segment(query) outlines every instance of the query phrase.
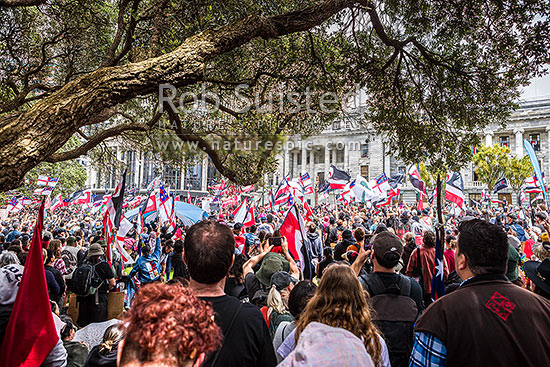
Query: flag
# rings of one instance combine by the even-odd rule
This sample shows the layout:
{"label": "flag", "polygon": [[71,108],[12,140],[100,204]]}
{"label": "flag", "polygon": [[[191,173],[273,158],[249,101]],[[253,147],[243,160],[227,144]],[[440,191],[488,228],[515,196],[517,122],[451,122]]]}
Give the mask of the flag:
{"label": "flag", "polygon": [[300,183],[304,191],[304,194],[312,194],[314,193],[312,180],[309,174],[309,173],[306,172],[306,173],[300,176]]}
{"label": "flag", "polygon": [[453,172],[447,175],[446,185],[445,192],[445,198],[450,201],[456,204],[461,208],[463,207],[464,197],[464,187],[462,177],[460,173]]}
{"label": "flag", "polygon": [[107,210],[104,215],[103,219],[103,223],[106,246],[107,250],[105,255],[107,260],[111,265],[112,263],[111,244],[114,238],[114,229],[113,222],[111,218],[108,210]]}
{"label": "flag", "polygon": [[330,168],[329,173],[329,177],[328,181],[330,184],[330,188],[333,189],[340,189],[344,188],[346,184],[350,181],[351,177],[351,176],[344,171],[337,168],[333,165],[331,165]]}
{"label": "flag", "polygon": [[520,206],[523,206],[524,202],[528,199],[527,198],[526,194],[524,190],[521,190],[518,195],[518,202]]}
{"label": "flag", "polygon": [[250,192],[254,191],[254,185],[250,185],[242,187],[241,192],[244,193]]}
{"label": "flag", "polygon": [[388,191],[392,188],[388,181],[388,179],[384,172],[382,174],[375,178],[369,185],[372,191],[379,197],[384,198],[388,195]]}
{"label": "flag", "polygon": [[359,174],[350,186],[354,194],[358,201],[365,203],[371,200],[378,200],[379,196],[373,191],[371,189],[366,179]]}
{"label": "flag", "polygon": [[391,203],[391,199],[390,197],[386,197],[373,202],[372,204],[377,208],[381,208],[381,207],[390,205]]}
{"label": "flag", "polygon": [[532,201],[531,199],[531,204],[532,204],[538,200],[544,200],[544,197],[542,193],[539,193]]}
{"label": "flag", "polygon": [[490,199],[490,195],[488,193],[486,189],[483,189],[481,193],[481,200],[482,202]]}
{"label": "flag", "polygon": [[305,220],[310,221],[312,216],[313,216],[313,212],[311,207],[310,206],[307,202],[308,201],[304,201],[305,219]]}
{"label": "flag", "polygon": [[312,279],[310,257],[307,251],[307,247],[304,243],[306,236],[305,225],[302,217],[296,205],[292,205],[286,214],[280,228],[281,235],[287,239],[290,255],[295,259],[299,259],[300,267],[305,279]]}
{"label": "flag", "polygon": [[247,207],[247,200],[243,200],[236,210],[233,212],[234,220],[235,223],[243,223],[246,218],[247,212],[248,212]]}
{"label": "flag", "polygon": [[250,205],[246,216],[243,222],[243,228],[246,228],[255,225],[255,220],[254,205]]}
{"label": "flag", "polygon": [[540,183],[546,204],[548,205],[548,201],[547,192],[544,182],[544,177],[541,171],[539,164],[538,159],[531,144],[528,140],[524,139],[524,147],[527,152],[532,164],[534,172],[536,177]]}
{"label": "flag", "polygon": [[408,170],[409,180],[414,188],[419,192],[424,195],[426,191],[426,187],[425,182],[421,180],[420,174],[417,167],[414,164],[410,166]]}
{"label": "flag", "polygon": [[393,176],[389,178],[388,177],[388,182],[391,187],[395,189],[398,185],[403,184],[405,176],[403,173],[399,173],[399,174]]}
{"label": "flag", "polygon": [[117,232],[116,239],[116,244],[118,252],[121,256],[122,262],[126,265],[133,262],[133,260],[126,250],[123,245],[124,245],[125,238],[129,231],[133,228],[133,224],[129,220],[124,217],[123,216],[120,223],[120,227]]}
{"label": "flag", "polygon": [[274,197],[272,189],[270,187],[269,196],[268,200],[270,209],[274,209],[273,208],[275,201],[275,197]]}
{"label": "flag", "polygon": [[7,206],[7,212],[10,213],[15,213],[21,210],[23,207],[22,203],[15,197],[13,197],[10,201]]}
{"label": "flag", "polygon": [[42,189],[38,188],[34,190],[33,194],[36,195],[50,196],[53,190],[53,187],[49,186],[47,186],[43,188]]}
{"label": "flag", "polygon": [[[526,193],[542,193],[542,189],[541,184],[537,177],[535,176],[531,176],[533,177],[525,178],[524,183],[525,187],[524,188]],[[544,178],[544,173],[542,173],[542,177]]]}
{"label": "flag", "polygon": [[191,204],[191,198],[190,189],[188,189],[187,198],[188,204]]}
{"label": "flag", "polygon": [[122,181],[118,184],[107,205],[106,209],[111,219],[113,226],[119,228],[122,215],[122,206],[124,197],[125,187],[125,182],[126,170],[123,174]]}
{"label": "flag", "polygon": [[67,199],[65,199],[68,204],[71,203],[75,202],[76,200],[84,194],[84,190],[80,189],[81,190],[77,190],[72,193],[71,194]]}
{"label": "flag", "polygon": [[183,240],[183,237],[182,232],[180,228],[178,228],[173,237],[174,238],[177,240]]}
{"label": "flag", "polygon": [[436,229],[436,248],[435,261],[432,281],[431,290],[431,297],[432,301],[435,301],[444,295],[445,291],[444,276],[444,266],[443,253],[440,238],[440,231]]}
{"label": "flag", "polygon": [[282,205],[290,201],[292,197],[292,195],[291,194],[287,192],[278,197],[275,201],[275,205]]}
{"label": "flag", "polygon": [[21,197],[21,202],[23,206],[32,204],[33,200],[31,197],[26,196],[22,198]]}
{"label": "flag", "polygon": [[147,189],[148,192],[152,191],[157,188],[158,188],[161,182],[161,177],[159,176],[157,176],[148,184]]}
{"label": "flag", "polygon": [[499,191],[508,187],[508,183],[506,179],[507,178],[502,178],[495,183],[493,190],[494,193],[496,193]]}
{"label": "flag", "polygon": [[36,184],[39,186],[44,186],[55,187],[58,182],[58,178],[51,178],[47,176],[43,175],[39,175]]}
{"label": "flag", "polygon": [[437,196],[437,185],[432,191],[432,193],[430,197],[428,199],[429,204],[432,205],[434,201]]}
{"label": "flag", "polygon": [[56,210],[58,208],[63,206],[62,196],[63,195],[59,194],[51,201],[50,207],[50,211],[52,212]]}
{"label": "flag", "polygon": [[92,195],[91,190],[87,190],[83,192],[81,196],[77,198],[74,202],[74,204],[86,204],[91,203],[92,197]]}
{"label": "flag", "polygon": [[6,328],[2,345],[0,351],[0,366],[12,366],[39,367],[58,341],[59,337],[56,330],[50,304],[44,269],[42,253],[42,238],[44,211],[44,204],[42,203],[39,209],[30,249],[27,258],[14,305]]}
{"label": "flag", "polygon": [[160,185],[158,206],[159,218],[160,223],[164,223],[169,221],[172,211],[172,202],[169,195],[168,191],[164,188],[162,184]]}

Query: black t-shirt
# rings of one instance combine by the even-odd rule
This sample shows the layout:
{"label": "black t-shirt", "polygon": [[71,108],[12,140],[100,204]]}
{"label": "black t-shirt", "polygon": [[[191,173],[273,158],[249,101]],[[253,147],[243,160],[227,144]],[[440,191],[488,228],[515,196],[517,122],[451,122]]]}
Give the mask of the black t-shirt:
{"label": "black t-shirt", "polygon": [[[236,319],[228,335],[225,335],[233,317],[239,306],[240,302],[237,298],[225,295],[218,297],[200,297],[212,305],[215,312],[215,320],[218,325],[224,334],[224,339],[221,352],[216,363],[216,367],[271,367],[277,365],[277,361],[267,326],[259,309],[255,306],[247,302],[243,304]],[[211,363],[216,353],[215,351],[207,357],[202,366],[207,367],[212,367]]]}
{"label": "black t-shirt", "polygon": [[[419,314],[424,310],[423,296],[423,292],[418,282],[410,277],[411,281],[411,287],[410,296],[416,303]],[[375,274],[379,277],[387,290],[392,284],[398,285],[399,281],[401,275],[396,273],[390,273],[376,272]],[[369,288],[369,293],[372,293]]]}

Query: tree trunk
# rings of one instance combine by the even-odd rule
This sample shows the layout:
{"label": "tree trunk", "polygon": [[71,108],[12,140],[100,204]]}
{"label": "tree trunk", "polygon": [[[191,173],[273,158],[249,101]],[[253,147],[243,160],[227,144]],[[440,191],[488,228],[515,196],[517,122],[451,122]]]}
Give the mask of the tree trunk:
{"label": "tree trunk", "polygon": [[220,55],[230,51],[258,37],[269,39],[307,30],[320,24],[342,9],[353,5],[356,1],[346,0],[325,0],[324,2],[299,10],[271,17],[250,16],[238,22],[213,30],[208,30],[186,39],[177,49],[162,56],[126,65],[101,68],[80,77],[68,83],[59,90],[35,104],[28,110],[0,116],[0,173],[0,192],[20,186],[25,173],[55,153],[81,127],[89,124],[96,117],[108,109],[142,95],[149,95],[159,90],[159,85],[169,83],[176,87],[191,85],[203,79],[203,71],[207,62]]}

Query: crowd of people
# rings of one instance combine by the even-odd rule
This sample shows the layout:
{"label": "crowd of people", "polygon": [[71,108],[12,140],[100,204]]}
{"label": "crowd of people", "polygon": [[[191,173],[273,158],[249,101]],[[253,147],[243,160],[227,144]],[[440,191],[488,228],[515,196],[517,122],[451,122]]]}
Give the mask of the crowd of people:
{"label": "crowd of people", "polygon": [[[133,259],[123,260],[115,247],[107,248],[101,219],[70,205],[46,216],[42,239],[44,268],[50,301],[59,340],[42,365],[47,366],[125,366],[367,366],[386,367],[417,366],[537,366],[550,358],[550,223],[548,208],[542,205],[528,209],[514,207],[488,208],[467,208],[459,215],[444,210],[442,223],[438,223],[435,207],[418,210],[402,204],[372,210],[360,205],[318,205],[308,217],[303,242],[307,264],[302,263],[290,252],[288,239],[279,232],[286,212],[258,208],[257,224],[244,228],[227,210],[186,228],[181,222],[177,232],[158,222],[149,223],[140,235],[135,227],[124,239],[124,247]],[[0,222],[0,342],[1,346],[29,249],[37,208],[28,207]],[[125,296],[124,307],[116,318],[109,318],[109,293],[122,292]],[[434,298],[433,279],[443,275],[445,296]],[[71,296],[76,299],[78,314],[76,318],[69,310]],[[442,261],[437,260],[437,246],[442,246]],[[89,276],[87,287],[80,281]]]}

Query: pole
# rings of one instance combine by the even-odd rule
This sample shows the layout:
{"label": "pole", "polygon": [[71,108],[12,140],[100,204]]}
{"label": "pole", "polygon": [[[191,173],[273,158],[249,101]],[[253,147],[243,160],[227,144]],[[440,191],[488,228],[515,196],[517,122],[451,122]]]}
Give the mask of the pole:
{"label": "pole", "polygon": [[438,225],[436,228],[437,231],[439,231],[439,236],[442,249],[443,252],[444,250],[444,225],[442,211],[443,200],[442,193],[442,183],[441,176],[439,173],[437,176],[437,215]]}

